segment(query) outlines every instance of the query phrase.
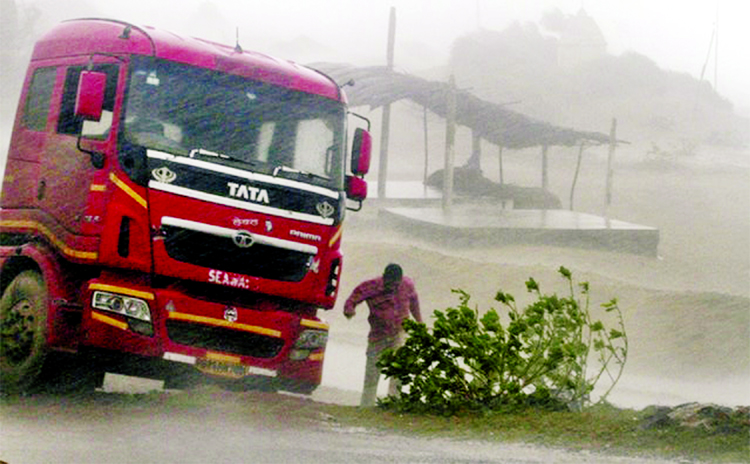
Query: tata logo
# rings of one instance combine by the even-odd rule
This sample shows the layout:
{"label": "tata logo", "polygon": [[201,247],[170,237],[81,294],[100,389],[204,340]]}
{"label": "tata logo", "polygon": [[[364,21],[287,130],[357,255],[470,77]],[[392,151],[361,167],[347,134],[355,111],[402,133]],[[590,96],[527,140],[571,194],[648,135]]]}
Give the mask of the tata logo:
{"label": "tata logo", "polygon": [[270,202],[267,190],[260,188],[247,185],[230,182],[228,182],[227,186],[229,190],[229,196],[253,202],[269,204]]}
{"label": "tata logo", "polygon": [[321,202],[316,205],[316,209],[317,211],[322,217],[327,218],[331,217],[334,213],[335,209],[332,205],[327,202]]}
{"label": "tata logo", "polygon": [[156,169],[152,170],[152,175],[155,180],[159,182],[168,184],[172,182],[176,179],[177,175],[172,171],[166,167],[161,167]]}
{"label": "tata logo", "polygon": [[236,308],[230,306],[225,309],[224,314],[224,319],[229,322],[236,322],[238,318],[238,312]]}
{"label": "tata logo", "polygon": [[232,238],[233,242],[237,247],[242,248],[249,248],[253,245],[255,240],[253,236],[249,232],[242,230],[235,232]]}

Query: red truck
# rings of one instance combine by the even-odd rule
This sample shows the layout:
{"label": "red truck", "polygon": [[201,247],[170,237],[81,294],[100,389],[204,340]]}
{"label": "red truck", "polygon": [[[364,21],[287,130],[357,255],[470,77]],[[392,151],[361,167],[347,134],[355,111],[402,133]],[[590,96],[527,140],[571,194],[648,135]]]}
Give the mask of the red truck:
{"label": "red truck", "polygon": [[67,380],[100,384],[105,371],[165,379],[168,386],[195,372],[309,394],[320,384],[329,326],[317,314],[334,306],[342,270],[341,239],[346,209],[360,209],[368,191],[364,176],[369,168],[371,140],[368,129],[349,127],[345,93],[330,77],[307,67],[233,47],[113,20],[85,19],[63,22],[36,42],[22,91],[8,153],[0,206],[0,389],[5,393],[23,392],[52,378],[61,381],[69,365]]}

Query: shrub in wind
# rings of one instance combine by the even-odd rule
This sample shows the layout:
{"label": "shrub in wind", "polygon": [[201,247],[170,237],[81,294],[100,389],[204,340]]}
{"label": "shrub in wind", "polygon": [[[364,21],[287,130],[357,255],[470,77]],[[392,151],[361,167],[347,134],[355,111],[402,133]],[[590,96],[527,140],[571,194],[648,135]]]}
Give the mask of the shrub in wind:
{"label": "shrub in wind", "polygon": [[575,284],[569,270],[560,266],[559,273],[569,284],[569,296],[544,295],[533,277],[526,282],[527,290],[536,296],[536,301],[519,310],[512,295],[499,291],[495,298],[507,311],[507,325],[503,324],[500,314],[493,308],[480,315],[479,309],[470,307],[470,295],[462,290],[452,290],[458,295],[459,304],[444,311],[435,310],[433,329],[409,319],[404,324],[408,337],[404,346],[383,353],[378,365],[386,376],[398,379],[401,385],[399,394],[381,401],[381,405],[405,411],[416,411],[451,414],[464,410],[491,410],[524,405],[534,405],[543,407],[580,409],[591,403],[590,396],[597,382],[604,377],[610,385],[597,402],[603,401],[620,378],[627,356],[627,340],[622,315],[615,298],[601,306],[604,311],[614,315],[615,328],[607,328],[602,321],[593,319],[589,307],[589,286],[587,282]]}

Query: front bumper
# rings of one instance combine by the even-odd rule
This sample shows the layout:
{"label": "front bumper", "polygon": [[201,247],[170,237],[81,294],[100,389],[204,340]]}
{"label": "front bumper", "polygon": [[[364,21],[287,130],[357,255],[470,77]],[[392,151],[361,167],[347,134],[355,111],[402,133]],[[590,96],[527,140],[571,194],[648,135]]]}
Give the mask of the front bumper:
{"label": "front bumper", "polygon": [[[253,306],[237,306],[202,300],[171,289],[152,289],[132,282],[95,280],[88,283],[86,310],[84,314],[82,347],[117,353],[126,353],[161,363],[185,365],[208,376],[232,379],[265,378],[283,384],[287,383],[317,386],[321,380],[328,326],[313,315],[301,315],[281,307],[278,300],[258,299]],[[126,295],[136,295],[148,303],[151,313],[151,321],[135,320],[126,316],[91,307],[91,298],[94,291],[102,288]],[[326,336],[316,338],[321,346],[299,348],[297,342],[303,331],[318,331]]]}

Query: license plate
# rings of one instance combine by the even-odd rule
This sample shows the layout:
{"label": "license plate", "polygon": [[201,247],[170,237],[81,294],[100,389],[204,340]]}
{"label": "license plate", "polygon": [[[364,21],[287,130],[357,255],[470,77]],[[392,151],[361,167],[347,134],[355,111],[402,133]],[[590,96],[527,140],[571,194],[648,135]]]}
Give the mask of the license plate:
{"label": "license plate", "polygon": [[203,359],[197,359],[195,365],[197,369],[204,373],[212,375],[237,379],[244,377],[248,374],[248,370],[246,366],[201,358]]}

